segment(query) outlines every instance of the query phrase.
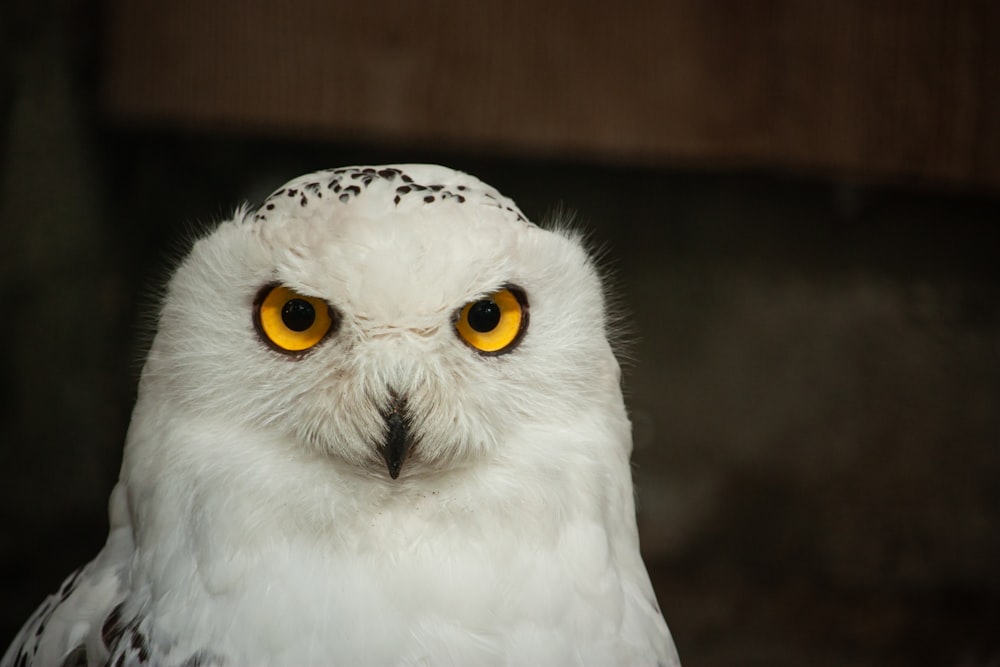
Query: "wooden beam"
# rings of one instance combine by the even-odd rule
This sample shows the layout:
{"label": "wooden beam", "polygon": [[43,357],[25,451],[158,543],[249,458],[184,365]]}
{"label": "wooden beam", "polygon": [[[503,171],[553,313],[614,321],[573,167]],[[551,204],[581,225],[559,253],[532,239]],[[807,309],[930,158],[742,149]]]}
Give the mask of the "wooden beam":
{"label": "wooden beam", "polygon": [[328,138],[363,138],[542,155],[585,156],[607,160],[812,170],[877,178],[994,187],[1000,185],[1000,4],[991,0],[802,0],[579,2],[572,0],[485,2],[450,0],[363,2],[228,0],[112,0],[109,5],[107,65],[102,98],[109,114],[121,121],[235,128]]}

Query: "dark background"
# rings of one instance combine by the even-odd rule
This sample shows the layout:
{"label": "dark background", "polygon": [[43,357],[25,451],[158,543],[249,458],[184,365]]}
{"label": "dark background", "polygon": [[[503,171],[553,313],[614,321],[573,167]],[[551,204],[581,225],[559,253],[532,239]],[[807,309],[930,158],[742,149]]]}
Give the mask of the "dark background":
{"label": "dark background", "polygon": [[[95,554],[105,539],[107,497],[114,483],[157,289],[194,233],[302,172],[357,163],[436,161],[475,174],[510,196],[535,221],[564,206],[606,251],[635,336],[627,369],[627,395],[635,426],[635,456],[643,545],[660,601],[686,665],[1000,665],[1000,244],[999,155],[978,145],[965,165],[938,172],[926,153],[886,152],[845,162],[825,149],[725,153],[726,143],[650,151],[569,146],[478,135],[474,117],[442,133],[329,127],[320,132],[209,113],[137,110],[115,91],[122,4],[50,0],[0,4],[0,496],[0,646],[68,572]],[[978,114],[932,118],[926,135],[906,133],[910,141],[965,137],[971,147],[979,134],[961,122],[1000,115],[988,105]],[[972,48],[997,31],[989,24],[978,34],[936,35],[972,58],[993,58]],[[874,3],[889,26],[913,21],[903,3]],[[859,106],[843,127],[866,126]],[[995,74],[1000,64],[990,60],[977,66]],[[151,45],[144,57],[154,63],[161,52]],[[916,66],[934,69],[933,54]],[[777,115],[772,128],[793,123]]]}

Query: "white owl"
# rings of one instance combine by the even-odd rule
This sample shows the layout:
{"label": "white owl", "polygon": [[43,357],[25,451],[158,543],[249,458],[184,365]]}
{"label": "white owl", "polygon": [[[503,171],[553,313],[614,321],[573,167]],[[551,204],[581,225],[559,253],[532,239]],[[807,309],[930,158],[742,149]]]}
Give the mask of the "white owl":
{"label": "white owl", "polygon": [[169,282],[155,337],[144,367],[118,482],[110,500],[110,534],[103,550],[42,604],[6,653],[1,665],[146,665],[188,667],[272,665],[678,665],[678,659],[639,552],[630,469],[631,439],[599,276],[576,236],[531,224],[511,201],[473,177],[435,165],[338,168],[297,178],[272,194],[257,211],[242,209],[195,245]]}

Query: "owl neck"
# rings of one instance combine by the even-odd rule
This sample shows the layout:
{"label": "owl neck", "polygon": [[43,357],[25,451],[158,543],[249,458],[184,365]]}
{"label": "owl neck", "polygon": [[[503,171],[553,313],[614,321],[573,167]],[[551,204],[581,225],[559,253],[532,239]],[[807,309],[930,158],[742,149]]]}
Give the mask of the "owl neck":
{"label": "owl neck", "polygon": [[140,404],[136,407],[121,476],[129,491],[137,538],[150,544],[175,543],[197,557],[229,559],[280,541],[333,553],[369,549],[391,553],[445,532],[487,540],[493,535],[521,535],[530,542],[552,533],[552,522],[578,518],[604,524],[634,526],[629,456],[629,425],[625,417],[583,429],[544,432],[527,426],[504,445],[504,455],[433,475],[410,475],[394,480],[312,451],[285,437],[218,424],[205,417],[178,419],[175,413]]}

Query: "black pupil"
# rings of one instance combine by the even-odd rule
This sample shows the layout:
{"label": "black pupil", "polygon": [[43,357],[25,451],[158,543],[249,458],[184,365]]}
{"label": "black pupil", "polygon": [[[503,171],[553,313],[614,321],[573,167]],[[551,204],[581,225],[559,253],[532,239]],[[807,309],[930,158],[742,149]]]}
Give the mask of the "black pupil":
{"label": "black pupil", "polygon": [[308,301],[301,299],[291,299],[284,304],[281,313],[282,321],[289,329],[297,332],[301,332],[310,328],[316,320],[316,314],[314,308]]}
{"label": "black pupil", "polygon": [[488,300],[482,300],[473,304],[468,313],[468,322],[471,328],[479,332],[483,333],[491,331],[496,328],[500,321],[501,317],[501,312],[500,308],[494,301]]}

